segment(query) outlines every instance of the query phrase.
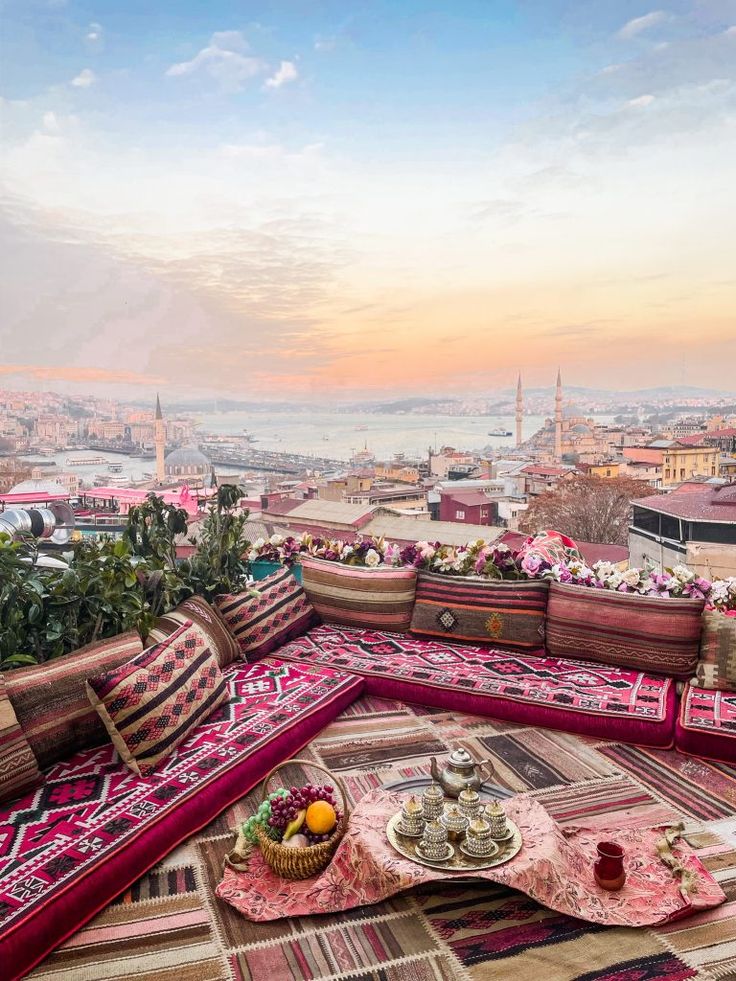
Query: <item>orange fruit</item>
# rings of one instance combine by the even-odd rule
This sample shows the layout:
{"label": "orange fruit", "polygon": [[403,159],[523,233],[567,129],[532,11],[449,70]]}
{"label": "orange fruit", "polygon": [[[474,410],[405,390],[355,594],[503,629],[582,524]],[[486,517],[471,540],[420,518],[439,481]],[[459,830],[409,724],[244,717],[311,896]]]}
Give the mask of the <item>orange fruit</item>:
{"label": "orange fruit", "polygon": [[337,818],[335,810],[332,805],[325,801],[317,800],[310,804],[306,813],[306,825],[310,832],[320,835],[327,834],[332,831],[337,822]]}

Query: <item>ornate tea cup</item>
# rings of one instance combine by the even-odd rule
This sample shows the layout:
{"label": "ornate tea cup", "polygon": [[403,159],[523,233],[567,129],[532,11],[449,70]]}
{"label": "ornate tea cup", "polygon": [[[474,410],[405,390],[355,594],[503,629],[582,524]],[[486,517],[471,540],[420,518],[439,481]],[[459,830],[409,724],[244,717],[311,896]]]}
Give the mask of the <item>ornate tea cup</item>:
{"label": "ornate tea cup", "polygon": [[469,824],[468,818],[463,814],[458,805],[453,804],[447,807],[444,813],[439,819],[441,824],[446,828],[448,840],[455,842],[460,841],[464,836]]}

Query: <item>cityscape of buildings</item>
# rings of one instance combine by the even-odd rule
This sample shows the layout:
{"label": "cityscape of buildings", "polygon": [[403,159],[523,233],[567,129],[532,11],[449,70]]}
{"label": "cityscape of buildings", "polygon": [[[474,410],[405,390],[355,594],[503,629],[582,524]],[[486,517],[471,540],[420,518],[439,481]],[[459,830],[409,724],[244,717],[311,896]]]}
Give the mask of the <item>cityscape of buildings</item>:
{"label": "cityscape of buildings", "polygon": [[[441,441],[417,459],[401,454],[379,460],[365,439],[348,461],[294,452],[259,451],[247,431],[227,436],[202,430],[187,411],[165,413],[158,396],[150,410],[95,398],[72,398],[52,393],[0,392],[0,507],[64,498],[75,507],[80,530],[92,534],[120,532],[129,508],[152,492],[187,509],[193,527],[218,481],[236,482],[242,487],[255,538],[274,533],[314,532],[346,537],[374,533],[397,541],[436,540],[455,545],[479,537],[515,542],[524,524],[524,514],[536,499],[581,474],[609,481],[627,477],[642,486],[633,503],[628,545],[617,542],[586,543],[590,552],[620,561],[664,567],[683,562],[708,575],[736,573],[736,416],[704,404],[664,415],[661,407],[647,416],[603,422],[565,398],[562,374],[557,372],[552,411],[533,435],[524,440],[523,425],[528,408],[521,373],[516,383],[513,432],[501,429],[487,433],[495,442],[480,448],[458,448]],[[133,478],[126,464],[134,458],[143,469]]]}

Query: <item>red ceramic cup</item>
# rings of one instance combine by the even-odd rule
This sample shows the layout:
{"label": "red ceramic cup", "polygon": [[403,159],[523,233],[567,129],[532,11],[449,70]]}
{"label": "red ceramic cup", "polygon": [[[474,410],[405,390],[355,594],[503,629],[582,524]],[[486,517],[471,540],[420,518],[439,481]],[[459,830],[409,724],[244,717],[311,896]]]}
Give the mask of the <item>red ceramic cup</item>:
{"label": "red ceramic cup", "polygon": [[614,842],[604,841],[597,844],[598,859],[594,865],[594,874],[597,884],[606,890],[615,891],[621,888],[624,884],[626,877],[624,869],[624,851],[622,847]]}

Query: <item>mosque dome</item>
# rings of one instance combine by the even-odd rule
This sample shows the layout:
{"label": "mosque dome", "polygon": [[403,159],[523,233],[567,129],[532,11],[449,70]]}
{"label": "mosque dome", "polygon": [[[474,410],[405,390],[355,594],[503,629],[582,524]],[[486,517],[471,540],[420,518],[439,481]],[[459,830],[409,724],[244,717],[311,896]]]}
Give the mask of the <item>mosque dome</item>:
{"label": "mosque dome", "polygon": [[585,434],[591,431],[589,426],[581,423],[576,425],[571,428],[570,432],[572,433]]}
{"label": "mosque dome", "polygon": [[166,456],[164,463],[166,476],[175,477],[203,476],[209,473],[211,466],[210,459],[195,446],[188,446],[174,450]]}
{"label": "mosque dome", "polygon": [[9,494],[37,494],[39,502],[47,498],[47,497],[61,495],[68,497],[69,493],[68,489],[56,482],[51,480],[35,479],[29,479],[21,482],[10,489]]}

